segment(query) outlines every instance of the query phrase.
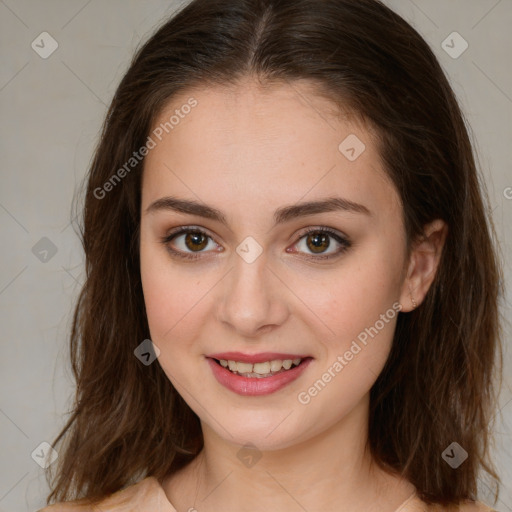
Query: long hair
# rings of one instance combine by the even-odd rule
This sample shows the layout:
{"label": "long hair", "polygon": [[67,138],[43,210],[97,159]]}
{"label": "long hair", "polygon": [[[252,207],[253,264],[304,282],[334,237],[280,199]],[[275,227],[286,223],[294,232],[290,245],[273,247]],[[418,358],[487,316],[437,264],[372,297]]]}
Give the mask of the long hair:
{"label": "long hair", "polygon": [[[75,308],[70,339],[70,356],[77,391],[69,419],[52,445],[61,443],[59,460],[47,472],[57,471],[47,502],[82,498],[94,503],[148,475],[161,478],[181,468],[197,455],[204,444],[199,419],[175,390],[158,363],[145,367],[133,354],[138,344],[150,337],[140,277],[139,242],[141,183],[144,159],[129,160],[146,143],[156,117],[174,96],[212,85],[235,85],[250,75],[265,83],[308,80],[335,105],[360,115],[377,133],[380,158],[401,198],[408,250],[430,221],[440,218],[448,224],[448,233],[438,271],[423,303],[414,312],[399,314],[393,344],[386,365],[371,390],[368,446],[375,461],[383,468],[407,477],[426,503],[450,504],[477,497],[477,478],[482,468],[498,482],[489,454],[492,419],[502,358],[499,302],[502,292],[501,268],[484,184],[478,173],[464,118],[446,77],[429,46],[408,23],[378,0],[193,0],[168,19],[137,52],[112,100],[88,175],[80,231],[86,262],[86,279]],[[470,455],[456,471],[447,464],[441,453],[455,441]]]}

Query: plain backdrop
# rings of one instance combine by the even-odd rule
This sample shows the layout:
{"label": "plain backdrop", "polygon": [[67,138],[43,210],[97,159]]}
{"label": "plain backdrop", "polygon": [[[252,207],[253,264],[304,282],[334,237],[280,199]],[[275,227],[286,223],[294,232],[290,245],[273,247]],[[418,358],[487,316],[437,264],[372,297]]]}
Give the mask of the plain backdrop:
{"label": "plain backdrop", "polygon": [[[83,256],[80,244],[71,224],[71,201],[88,167],[106,109],[135,49],[163,19],[178,7],[178,2],[155,0],[0,0],[0,98],[1,120],[0,154],[1,170],[0,205],[1,246],[0,285],[1,336],[0,381],[0,511],[33,511],[43,506],[49,489],[36,456],[61,428],[75,391],[68,360],[67,344],[72,308],[83,279]],[[504,258],[506,283],[511,283],[512,185],[512,75],[510,61],[512,37],[512,0],[387,0],[387,4],[409,21],[427,39],[449,77],[471,127],[484,181],[489,191],[490,204]],[[509,346],[505,346],[505,381],[497,414],[495,456],[504,485],[496,508],[501,512],[512,511],[512,393],[511,386],[512,354]],[[503,316],[510,319],[510,285],[502,305]],[[487,484],[481,480],[481,500],[489,503]],[[505,341],[509,345],[511,330],[506,326]]]}

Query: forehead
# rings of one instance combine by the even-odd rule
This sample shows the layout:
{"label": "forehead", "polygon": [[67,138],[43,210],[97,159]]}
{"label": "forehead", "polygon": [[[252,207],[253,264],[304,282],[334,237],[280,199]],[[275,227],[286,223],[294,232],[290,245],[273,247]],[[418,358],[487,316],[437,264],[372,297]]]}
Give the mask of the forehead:
{"label": "forehead", "polygon": [[264,88],[254,81],[246,81],[236,86],[193,88],[173,98],[156,119],[152,129],[156,146],[146,155],[143,182],[143,206],[166,193],[200,200],[221,208],[226,200],[239,207],[278,206],[304,200],[311,200],[328,195],[340,195],[348,199],[392,211],[399,209],[399,198],[384,170],[378,153],[376,134],[355,116],[340,112],[332,102],[315,92],[314,86],[308,82],[280,83]]}

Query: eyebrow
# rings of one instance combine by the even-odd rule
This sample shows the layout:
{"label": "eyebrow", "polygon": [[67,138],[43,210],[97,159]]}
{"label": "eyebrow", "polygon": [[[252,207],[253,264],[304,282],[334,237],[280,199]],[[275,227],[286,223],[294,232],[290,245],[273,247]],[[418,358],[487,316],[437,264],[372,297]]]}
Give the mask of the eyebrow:
{"label": "eyebrow", "polygon": [[[284,223],[297,218],[326,212],[341,211],[356,213],[372,216],[371,212],[366,206],[338,197],[329,197],[322,200],[304,202],[282,207],[278,209],[274,212],[274,225]],[[192,200],[181,199],[171,196],[163,197],[155,201],[146,209],[146,213],[150,213],[158,211],[174,211],[182,213],[195,215],[217,221],[227,226],[227,221],[224,215],[220,210],[205,204]]]}

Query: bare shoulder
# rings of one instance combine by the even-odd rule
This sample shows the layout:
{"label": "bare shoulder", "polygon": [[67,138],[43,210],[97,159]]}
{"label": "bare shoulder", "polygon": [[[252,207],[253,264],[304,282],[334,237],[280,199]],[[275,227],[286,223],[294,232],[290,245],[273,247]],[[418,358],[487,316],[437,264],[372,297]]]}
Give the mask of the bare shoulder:
{"label": "bare shoulder", "polygon": [[482,503],[478,502],[469,502],[471,503],[466,502],[466,503],[461,504],[459,508],[460,512],[497,512],[492,508]]}
{"label": "bare shoulder", "polygon": [[70,501],[68,502],[59,502],[45,507],[36,511],[37,512],[84,512],[88,511],[99,510],[91,506],[80,501]]}
{"label": "bare shoulder", "polygon": [[416,499],[407,504],[408,508],[400,509],[395,512],[499,512],[494,509],[480,502],[468,501],[464,501],[456,505],[452,505],[444,506],[440,504],[433,504],[429,505],[418,499]]}
{"label": "bare shoulder", "polygon": [[134,509],[138,504],[151,505],[155,490],[158,490],[158,483],[154,478],[149,477],[118,491],[110,495],[94,505],[83,499],[73,501],[59,502],[40,509],[37,512],[128,512]]}

